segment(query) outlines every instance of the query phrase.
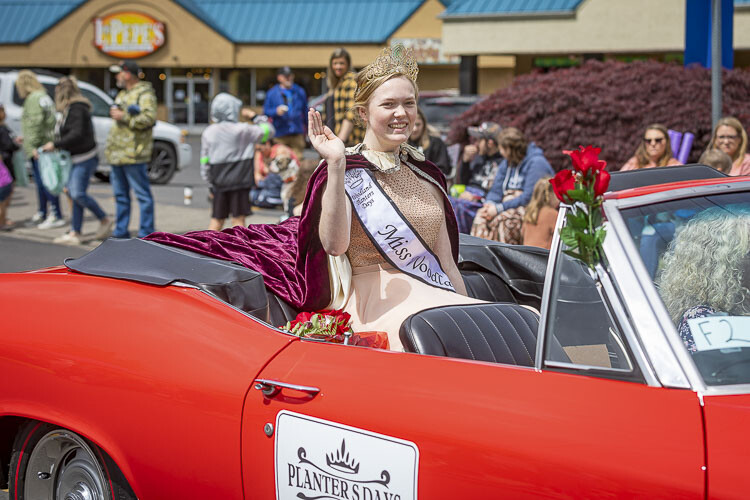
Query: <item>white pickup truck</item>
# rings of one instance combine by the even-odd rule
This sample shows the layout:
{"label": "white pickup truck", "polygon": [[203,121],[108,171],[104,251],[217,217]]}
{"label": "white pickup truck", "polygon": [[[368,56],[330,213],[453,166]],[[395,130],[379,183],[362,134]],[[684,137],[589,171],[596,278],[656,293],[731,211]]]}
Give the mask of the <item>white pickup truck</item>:
{"label": "white pickup truck", "polygon": [[[176,172],[190,164],[192,157],[191,145],[187,144],[181,130],[174,125],[158,120],[153,129],[154,147],[151,161],[148,170],[150,181],[155,184],[167,184]],[[79,80],[79,87],[83,95],[91,102],[93,107],[92,114],[100,163],[97,175],[106,176],[109,172],[110,167],[104,159],[104,149],[112,121],[109,115],[109,110],[113,100],[103,91],[91,84]],[[4,105],[6,113],[6,123],[13,132],[21,135],[20,122],[23,102],[14,87],[18,71],[0,71],[0,102]],[[37,77],[50,95],[54,97],[54,88],[58,81],[58,77],[48,74],[37,73]]]}

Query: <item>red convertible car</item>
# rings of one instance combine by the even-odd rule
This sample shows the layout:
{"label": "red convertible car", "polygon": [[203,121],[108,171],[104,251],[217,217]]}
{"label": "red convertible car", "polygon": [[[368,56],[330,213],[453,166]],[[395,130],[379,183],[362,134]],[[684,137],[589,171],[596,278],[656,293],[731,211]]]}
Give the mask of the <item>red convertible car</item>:
{"label": "red convertible car", "polygon": [[[298,312],[265,290],[261,275],[237,265],[141,240],[109,241],[66,266],[0,276],[0,302],[3,311],[0,338],[0,478],[11,499],[324,499],[391,500],[451,498],[604,497],[745,498],[749,490],[750,438],[742,423],[750,414],[750,321],[742,314],[745,304],[722,294],[749,292],[744,275],[730,264],[749,259],[750,240],[742,227],[719,221],[744,219],[750,210],[750,178],[728,178],[708,167],[688,166],[614,174],[603,206],[607,231],[603,261],[592,271],[564,253],[565,246],[556,236],[551,251],[504,245],[468,237],[462,239],[460,267],[472,295],[489,300],[486,304],[428,309],[407,319],[400,332],[407,353],[301,339],[276,328]],[[705,301],[680,291],[709,290]],[[693,243],[687,258],[676,252],[681,243]],[[566,223],[563,206],[557,225]]]}

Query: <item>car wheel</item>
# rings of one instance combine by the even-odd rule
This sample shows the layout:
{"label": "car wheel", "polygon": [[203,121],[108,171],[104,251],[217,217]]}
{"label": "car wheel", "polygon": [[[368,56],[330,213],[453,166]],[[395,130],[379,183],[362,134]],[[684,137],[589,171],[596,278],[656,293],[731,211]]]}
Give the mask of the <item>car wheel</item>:
{"label": "car wheel", "polygon": [[10,464],[9,485],[9,498],[16,500],[51,500],[55,499],[74,500],[102,499],[125,500],[135,500],[136,498],[119,469],[109,457],[100,448],[73,432],[53,425],[32,421],[22,426],[15,440]]}
{"label": "car wheel", "polygon": [[159,141],[154,142],[151,161],[148,167],[148,175],[151,183],[156,184],[165,184],[169,182],[175,173],[177,168],[177,156],[175,150],[170,144]]}

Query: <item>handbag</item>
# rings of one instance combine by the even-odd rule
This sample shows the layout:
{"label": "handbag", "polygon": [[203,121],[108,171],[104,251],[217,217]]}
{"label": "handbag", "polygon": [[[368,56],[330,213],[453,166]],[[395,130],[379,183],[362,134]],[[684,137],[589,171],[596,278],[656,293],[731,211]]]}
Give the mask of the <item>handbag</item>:
{"label": "handbag", "polygon": [[13,183],[13,178],[9,170],[1,158],[0,160],[0,188],[5,187]]}
{"label": "handbag", "polygon": [[71,156],[69,152],[61,150],[50,152],[40,152],[39,157],[39,169],[43,184],[47,191],[54,196],[59,195],[62,191],[68,180],[72,166]]}
{"label": "handbag", "polygon": [[12,166],[15,179],[15,185],[19,187],[26,187],[28,184],[28,174],[26,165],[27,163],[25,154],[23,149],[19,149],[13,153],[12,160]]}

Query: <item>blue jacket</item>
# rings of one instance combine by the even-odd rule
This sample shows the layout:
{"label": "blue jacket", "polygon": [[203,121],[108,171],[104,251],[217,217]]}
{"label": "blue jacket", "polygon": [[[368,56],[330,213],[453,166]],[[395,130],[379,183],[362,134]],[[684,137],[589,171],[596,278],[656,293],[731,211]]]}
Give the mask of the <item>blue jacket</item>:
{"label": "blue jacket", "polygon": [[[264,104],[264,114],[270,117],[276,132],[276,137],[299,134],[304,134],[307,117],[307,97],[303,88],[296,84],[293,84],[291,89],[283,89],[279,83],[268,91]],[[281,116],[277,115],[277,107],[285,104],[289,107],[288,112]]]}
{"label": "blue jacket", "polygon": [[[518,166],[508,168],[508,161],[504,158],[499,166],[491,188],[486,198],[487,200],[496,204],[499,213],[505,210],[527,205],[530,201],[535,184],[541,177],[554,175],[554,171],[544,156],[542,150],[532,142],[527,146],[527,154]],[[508,190],[521,190],[523,194],[502,204],[503,195]]]}

